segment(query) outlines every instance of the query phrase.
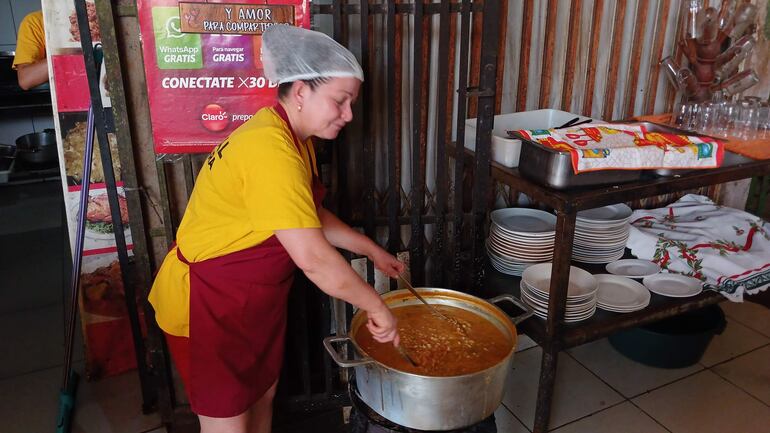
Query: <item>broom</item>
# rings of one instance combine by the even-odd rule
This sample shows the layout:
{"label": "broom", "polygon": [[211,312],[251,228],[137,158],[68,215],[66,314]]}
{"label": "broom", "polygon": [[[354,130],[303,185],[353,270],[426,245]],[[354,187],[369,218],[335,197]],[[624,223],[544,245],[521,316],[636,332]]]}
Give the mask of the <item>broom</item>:
{"label": "broom", "polygon": [[[78,304],[79,286],[83,253],[83,246],[86,216],[90,186],[95,126],[93,104],[88,109],[85,150],[83,157],[83,166],[77,224],[76,243],[73,260],[70,291],[71,295],[69,317],[65,342],[65,360],[62,384],[59,394],[59,411],[57,421],[57,433],[66,433],[70,431],[72,415],[74,407],[76,391],[79,378],[76,372],[72,370],[72,360]],[[94,46],[94,53],[97,75],[100,73],[103,56],[101,43]]]}

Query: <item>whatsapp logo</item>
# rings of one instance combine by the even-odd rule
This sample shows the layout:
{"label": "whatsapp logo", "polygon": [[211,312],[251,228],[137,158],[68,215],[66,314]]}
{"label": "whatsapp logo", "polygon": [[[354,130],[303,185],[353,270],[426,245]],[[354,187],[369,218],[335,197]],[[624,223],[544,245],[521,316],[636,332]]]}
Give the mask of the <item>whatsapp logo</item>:
{"label": "whatsapp logo", "polygon": [[168,18],[165,25],[166,33],[166,38],[182,38],[185,36],[181,31],[180,24],[180,20],[179,16],[173,16]]}
{"label": "whatsapp logo", "polygon": [[153,31],[155,37],[156,55],[157,64],[159,69],[199,69],[203,67],[201,39],[199,34],[182,33],[179,13],[179,9],[175,7],[153,7],[152,11]]}

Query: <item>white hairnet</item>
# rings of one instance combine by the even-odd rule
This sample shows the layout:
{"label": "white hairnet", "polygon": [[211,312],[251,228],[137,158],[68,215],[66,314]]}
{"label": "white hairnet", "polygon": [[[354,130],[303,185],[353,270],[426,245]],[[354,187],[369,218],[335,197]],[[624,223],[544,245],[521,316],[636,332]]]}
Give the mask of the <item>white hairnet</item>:
{"label": "white hairnet", "polygon": [[262,56],[265,76],[270,80],[278,84],[300,80],[310,80],[318,78],[353,77],[363,81],[363,71],[353,54],[348,50],[328,36],[322,33],[289,25],[272,25],[262,34]]}

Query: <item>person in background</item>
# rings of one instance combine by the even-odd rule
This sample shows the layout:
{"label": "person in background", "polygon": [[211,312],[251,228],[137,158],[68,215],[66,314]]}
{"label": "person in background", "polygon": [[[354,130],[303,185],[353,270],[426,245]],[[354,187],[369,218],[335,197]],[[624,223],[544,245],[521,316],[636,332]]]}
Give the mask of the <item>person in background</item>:
{"label": "person in background", "polygon": [[260,110],[212,151],[199,174],[178,232],[176,243],[162,263],[149,296],[158,325],[165,333],[171,356],[185,386],[192,409],[199,417],[202,433],[267,433],[271,432],[272,403],[282,363],[286,325],[288,292],[297,266],[325,293],[353,304],[367,313],[367,326],[376,341],[398,345],[399,339],[395,317],[374,289],[360,278],[334,247],[368,256],[379,270],[395,278],[405,269],[403,264],[369,238],[349,227],[321,205],[325,190],[319,180],[312,137],[333,139],[353,117],[352,108],[364,77],[361,68],[352,53],[322,33],[286,25],[275,25],[264,32],[262,42],[265,77],[278,84],[278,103]]}
{"label": "person in background", "polygon": [[49,72],[47,62],[45,36],[42,11],[36,11],[25,16],[20,25],[18,32],[16,51],[13,63],[13,68],[17,70],[18,82],[19,86],[24,90],[28,90],[49,81]]}

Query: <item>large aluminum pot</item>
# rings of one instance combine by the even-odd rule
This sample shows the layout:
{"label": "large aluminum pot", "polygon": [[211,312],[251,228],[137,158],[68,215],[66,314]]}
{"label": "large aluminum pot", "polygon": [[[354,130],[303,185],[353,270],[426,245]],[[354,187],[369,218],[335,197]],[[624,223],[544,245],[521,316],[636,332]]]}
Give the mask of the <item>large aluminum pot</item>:
{"label": "large aluminum pot", "polygon": [[[490,416],[499,406],[502,400],[507,376],[510,371],[517,340],[516,324],[532,315],[532,310],[511,295],[502,295],[487,301],[461,292],[437,288],[417,288],[418,292],[430,303],[457,307],[474,312],[489,321],[502,331],[512,345],[506,357],[495,365],[482,371],[465,375],[446,377],[434,377],[405,372],[387,366],[370,357],[363,351],[354,338],[359,328],[367,323],[364,311],[357,312],[352,320],[349,336],[327,337],[323,344],[335,362],[342,367],[354,367],[356,384],[362,400],[378,414],[393,422],[406,427],[421,430],[454,430],[472,425]],[[421,303],[408,290],[396,290],[383,295],[383,299],[390,308]],[[359,355],[356,359],[347,359],[334,348],[334,343],[352,342]],[[504,301],[510,302],[526,312],[514,319],[494,305]]]}

